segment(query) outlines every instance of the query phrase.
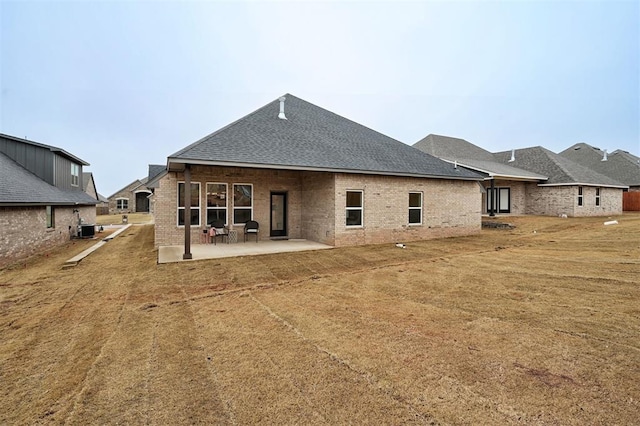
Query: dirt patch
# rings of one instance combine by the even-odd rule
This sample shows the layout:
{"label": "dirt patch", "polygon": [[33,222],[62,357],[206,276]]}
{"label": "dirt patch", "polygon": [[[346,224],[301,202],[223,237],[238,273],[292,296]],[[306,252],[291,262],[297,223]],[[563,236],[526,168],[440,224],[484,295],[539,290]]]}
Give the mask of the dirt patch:
{"label": "dirt patch", "polygon": [[85,248],[83,240],[0,272],[0,424],[119,424],[257,424],[363,424],[634,424],[640,415],[640,316],[638,311],[640,264],[640,214],[622,215],[615,227],[602,225],[607,218],[507,218],[516,228],[483,230],[478,236],[412,243],[407,251],[384,245],[161,265],[156,265],[152,226],[134,227],[125,238],[116,238],[72,269],[60,270],[61,263]]}

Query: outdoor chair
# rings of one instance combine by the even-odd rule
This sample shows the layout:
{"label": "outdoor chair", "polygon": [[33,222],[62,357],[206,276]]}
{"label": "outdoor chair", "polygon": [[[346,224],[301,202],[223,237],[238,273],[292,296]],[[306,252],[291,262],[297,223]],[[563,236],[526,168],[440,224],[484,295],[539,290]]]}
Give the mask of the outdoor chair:
{"label": "outdoor chair", "polygon": [[256,239],[256,242],[258,242],[259,223],[256,221],[249,221],[245,223],[244,232],[244,242],[248,241],[247,240],[247,236],[250,235],[255,235]]}
{"label": "outdoor chair", "polygon": [[228,243],[228,238],[229,234],[228,230],[223,221],[219,220],[211,222],[210,236],[213,240],[216,245],[218,237],[222,238],[223,243],[226,236]]}

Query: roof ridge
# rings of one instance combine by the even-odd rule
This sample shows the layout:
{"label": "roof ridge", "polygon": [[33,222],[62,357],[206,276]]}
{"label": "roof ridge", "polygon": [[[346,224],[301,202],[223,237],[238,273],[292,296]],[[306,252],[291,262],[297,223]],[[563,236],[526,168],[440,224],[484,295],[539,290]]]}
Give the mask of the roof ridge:
{"label": "roof ridge", "polygon": [[[238,119],[222,127],[207,135],[192,143],[186,147],[180,150],[169,156],[169,158],[176,157],[182,155],[201,143],[210,138],[232,127],[245,119],[254,115],[278,100],[281,96],[275,100],[270,101],[266,104],[245,115]],[[286,94],[282,96],[294,96],[292,95]]]}

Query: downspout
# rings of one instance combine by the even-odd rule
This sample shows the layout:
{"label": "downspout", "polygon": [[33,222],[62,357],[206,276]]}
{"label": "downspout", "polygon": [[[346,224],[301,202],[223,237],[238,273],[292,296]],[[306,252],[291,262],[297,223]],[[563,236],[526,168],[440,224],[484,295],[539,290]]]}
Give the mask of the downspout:
{"label": "downspout", "polygon": [[490,208],[489,214],[491,217],[495,216],[495,211],[494,207],[496,202],[495,197],[495,179],[491,178],[490,202],[489,204]]}
{"label": "downspout", "polygon": [[183,256],[183,260],[187,260],[192,259],[191,246],[190,230],[191,214],[191,180],[190,165],[186,163],[184,172],[185,184],[185,188],[184,192],[185,200],[185,227],[184,225],[185,233],[184,243],[185,251]]}

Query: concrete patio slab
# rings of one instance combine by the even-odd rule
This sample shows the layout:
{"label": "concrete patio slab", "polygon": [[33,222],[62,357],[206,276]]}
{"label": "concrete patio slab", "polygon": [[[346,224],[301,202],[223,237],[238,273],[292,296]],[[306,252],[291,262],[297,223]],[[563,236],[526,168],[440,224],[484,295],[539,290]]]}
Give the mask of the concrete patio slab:
{"label": "concrete patio slab", "polygon": [[[245,242],[226,244],[227,243],[211,244],[193,244],[191,248],[192,260],[198,260],[245,256],[302,251],[329,249],[334,247],[312,241],[295,239],[296,240],[261,241],[257,243],[253,242]],[[177,262],[183,262],[184,246],[161,246],[158,250],[158,264]]]}

